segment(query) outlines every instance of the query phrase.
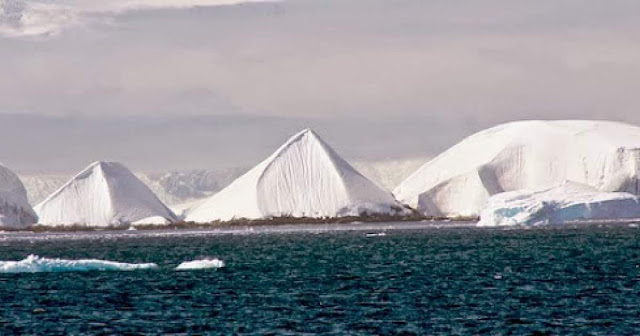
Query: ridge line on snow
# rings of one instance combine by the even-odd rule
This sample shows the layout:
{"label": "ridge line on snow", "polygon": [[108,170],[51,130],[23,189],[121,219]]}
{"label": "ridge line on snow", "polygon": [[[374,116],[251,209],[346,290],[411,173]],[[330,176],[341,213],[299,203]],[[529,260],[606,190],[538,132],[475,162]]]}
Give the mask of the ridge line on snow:
{"label": "ridge line on snow", "polygon": [[107,162],[99,161],[92,169],[97,167],[101,168],[99,170],[102,180],[106,187],[108,196],[108,203],[109,209],[111,212],[115,211],[115,206],[114,208],[113,200],[114,196],[112,188],[109,183],[107,179],[107,177],[104,170],[105,169],[104,164]]}
{"label": "ridge line on snow", "polygon": [[[317,134],[312,128],[306,128],[293,136],[274,153],[267,159],[268,163],[263,167],[261,172],[256,181],[256,185],[258,188],[264,177],[265,174],[278,158],[280,158],[285,151],[295,143],[303,140],[306,136],[310,136],[319,144],[320,148],[330,161],[333,168],[332,172],[337,175],[341,186],[345,193],[351,198],[351,195],[346,185],[343,174],[339,173],[340,170],[334,159],[335,156],[338,156],[335,151],[331,151],[327,148],[330,148]],[[352,168],[351,169],[360,175],[362,175]],[[343,162],[350,166],[344,159]]]}
{"label": "ridge line on snow", "polygon": [[96,166],[102,163],[104,161],[95,161],[91,163],[87,167],[69,179],[61,186],[43,200],[37,204],[32,208],[36,209],[46,202],[49,201],[58,195],[67,187],[71,184],[77,179],[81,178],[82,175],[90,171]]}

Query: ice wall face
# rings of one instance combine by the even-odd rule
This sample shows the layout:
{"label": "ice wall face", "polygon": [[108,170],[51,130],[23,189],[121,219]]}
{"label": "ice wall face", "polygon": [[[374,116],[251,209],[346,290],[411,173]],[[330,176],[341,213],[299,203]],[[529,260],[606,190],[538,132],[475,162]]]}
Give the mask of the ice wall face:
{"label": "ice wall face", "polygon": [[394,199],[390,192],[384,191],[359,173],[336,153],[311,130],[304,130],[294,136],[267,159],[233,182],[226,188],[187,214],[186,221],[207,222],[218,220],[230,220],[236,218],[263,218],[284,216],[303,217],[332,217],[349,215],[406,213]]}
{"label": "ice wall face", "polygon": [[26,228],[37,222],[37,216],[28,202],[26,191],[18,176],[0,163],[0,227],[12,229],[21,229]]}
{"label": "ice wall face", "polygon": [[38,224],[55,226],[74,225],[97,227],[117,226],[134,222],[142,219],[159,216],[171,221],[175,221],[175,215],[139,180],[125,167],[121,163],[100,161],[92,163],[50,196],[34,208],[40,217]]}
{"label": "ice wall face", "polygon": [[640,219],[640,197],[629,193],[621,192],[603,192],[588,186],[569,182],[559,186],[549,189],[537,191],[519,191],[507,192],[495,195],[490,198],[487,206],[481,213],[479,226],[537,225],[552,224],[562,224],[567,222],[588,221],[598,220],[602,221]]}
{"label": "ice wall face", "polygon": [[501,192],[528,189],[537,190],[556,186],[568,180],[585,184],[603,191],[625,191],[640,195],[640,128],[622,123],[599,121],[522,121],[500,125],[472,135],[424,165],[399,185],[393,192],[399,201],[412,207],[429,216],[477,216],[490,196]]}

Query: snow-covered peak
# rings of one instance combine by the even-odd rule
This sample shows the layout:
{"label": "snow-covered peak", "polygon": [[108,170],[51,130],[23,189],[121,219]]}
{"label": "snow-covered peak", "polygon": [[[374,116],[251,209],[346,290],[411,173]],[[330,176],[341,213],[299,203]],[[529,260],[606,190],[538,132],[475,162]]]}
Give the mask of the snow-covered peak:
{"label": "snow-covered peak", "polygon": [[97,161],[92,163],[71,179],[60,188],[35,207],[36,211],[40,217],[39,224],[58,226],[63,225],[112,226],[131,223],[147,217],[161,216],[171,221],[175,219],[175,215],[134,175],[123,165],[117,162]]}
{"label": "snow-covered peak", "polygon": [[394,213],[399,206],[390,193],[381,189],[363,176],[344,160],[312,130],[305,129],[292,137],[264,161],[236,180],[220,192],[187,214],[187,221],[206,222],[217,220],[229,220],[235,218],[259,218],[283,216],[306,217],[331,217],[349,215],[358,215],[362,213]]}
{"label": "snow-covered peak", "polygon": [[24,186],[17,175],[0,163],[0,227],[16,229],[25,228],[33,224],[37,221],[37,216],[29,204]]}
{"label": "snow-covered peak", "polygon": [[640,173],[640,127],[617,122],[576,120],[556,121],[533,120],[507,123],[482,131],[470,136],[427,163],[411,175],[394,190],[394,194],[402,202],[416,208],[426,215],[443,216],[477,216],[490,196],[500,192],[527,189],[544,189],[560,184],[566,179],[589,185],[603,191],[625,191],[640,194],[638,180]]}

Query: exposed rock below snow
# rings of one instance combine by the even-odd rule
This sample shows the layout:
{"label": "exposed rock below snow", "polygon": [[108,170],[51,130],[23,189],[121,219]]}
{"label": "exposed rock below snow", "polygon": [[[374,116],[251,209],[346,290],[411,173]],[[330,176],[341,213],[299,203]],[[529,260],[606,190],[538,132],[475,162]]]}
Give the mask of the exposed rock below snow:
{"label": "exposed rock below snow", "polygon": [[527,190],[539,190],[556,186],[566,180],[576,181],[593,187],[601,191],[616,191],[640,194],[640,128],[622,123],[599,121],[520,121],[501,125],[472,135],[424,165],[398,186],[394,192],[399,201],[412,207],[429,216],[477,216],[490,196],[506,191]]}
{"label": "exposed rock below snow", "polygon": [[568,222],[602,220],[607,221],[640,219],[640,197],[624,192],[601,192],[592,187],[572,182],[568,182],[560,186],[554,188],[538,191],[517,191],[501,193],[493,196],[488,200],[488,205],[481,213],[481,219],[478,225],[483,226],[528,225],[553,224],[560,224]]}
{"label": "exposed rock below snow", "polygon": [[175,215],[135,176],[123,165],[113,162],[94,162],[34,208],[40,217],[38,223],[51,226],[77,225],[93,227],[106,227],[132,223],[145,218],[159,216],[171,221],[175,220]]}
{"label": "exposed rock below snow", "polygon": [[236,218],[246,218],[253,219],[286,216],[301,217],[333,217],[370,214],[391,214],[407,212],[393,198],[391,193],[380,188],[359,173],[336,153],[311,130],[304,130],[294,136],[272,155],[205,202],[188,213],[186,217],[186,221],[207,222],[218,220],[230,220]]}
{"label": "exposed rock below snow", "polygon": [[7,168],[0,164],[0,227],[4,228],[17,229],[25,228],[33,224],[37,221],[37,216],[28,201],[26,191],[22,183],[16,174]]}

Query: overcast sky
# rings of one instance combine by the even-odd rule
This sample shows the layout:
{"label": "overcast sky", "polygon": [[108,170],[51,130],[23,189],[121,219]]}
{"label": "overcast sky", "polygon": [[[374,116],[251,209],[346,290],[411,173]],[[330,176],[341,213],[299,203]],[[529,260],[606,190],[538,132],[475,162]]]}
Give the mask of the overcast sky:
{"label": "overcast sky", "polygon": [[168,169],[209,168],[256,164],[301,127],[313,127],[347,159],[383,159],[434,155],[474,131],[508,120],[581,118],[611,119],[640,124],[638,101],[640,90],[640,2],[636,0],[519,1],[515,0],[303,0],[246,2],[230,0],[0,0],[0,162],[19,171],[75,171],[95,159],[121,160],[133,169],[159,171]]}

